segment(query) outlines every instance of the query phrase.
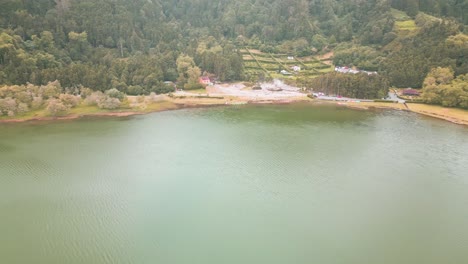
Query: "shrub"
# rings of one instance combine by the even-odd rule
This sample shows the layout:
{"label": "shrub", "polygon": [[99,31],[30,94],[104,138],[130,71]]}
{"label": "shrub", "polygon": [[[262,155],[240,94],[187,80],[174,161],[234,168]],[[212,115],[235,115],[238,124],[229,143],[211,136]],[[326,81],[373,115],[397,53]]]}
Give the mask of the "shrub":
{"label": "shrub", "polygon": [[31,104],[31,103],[33,99],[32,93],[27,91],[18,91],[14,96],[19,102],[24,103],[28,105]]}
{"label": "shrub", "polygon": [[25,103],[19,103],[17,108],[17,112],[20,113],[24,113],[29,111],[29,108],[27,104]]}
{"label": "shrub", "polygon": [[174,87],[174,86],[167,84],[163,84],[156,86],[152,86],[151,91],[157,94],[164,94],[173,92],[175,88]]}
{"label": "shrub", "polygon": [[66,114],[67,112],[67,111],[71,108],[66,105],[60,100],[56,99],[52,99],[48,101],[47,110],[51,115],[56,116]]}
{"label": "shrub", "polygon": [[134,86],[129,86],[127,89],[127,94],[130,95],[140,95],[148,93],[140,86],[138,85]]}
{"label": "shrub", "polygon": [[2,99],[0,99],[0,114],[3,115],[14,116],[17,111],[17,104],[16,100],[9,97],[8,98]]}
{"label": "shrub", "polygon": [[83,99],[87,98],[89,96],[93,93],[93,92],[94,91],[89,88],[81,87],[80,90],[80,94]]}
{"label": "shrub", "polygon": [[68,107],[72,108],[78,106],[80,102],[80,98],[77,96],[76,96],[69,94],[60,94],[59,98],[62,103]]}
{"label": "shrub", "polygon": [[38,97],[33,97],[33,99],[31,103],[31,108],[34,109],[38,109],[42,107],[44,102],[43,98],[40,96],[36,96]]}
{"label": "shrub", "polygon": [[108,96],[105,96],[105,97],[100,100],[99,100],[97,104],[99,108],[104,109],[116,109],[120,107],[121,106],[121,102],[119,99]]}
{"label": "shrub", "polygon": [[58,95],[62,92],[62,88],[59,82],[57,81],[53,81],[55,82],[49,82],[47,85],[43,86],[40,87],[40,91],[42,95],[45,99],[53,98],[54,97],[58,97]]}
{"label": "shrub", "polygon": [[202,84],[198,83],[188,83],[184,85],[184,89],[188,90],[192,90],[203,89],[205,88]]}
{"label": "shrub", "polygon": [[105,96],[102,92],[98,91],[99,92],[94,92],[89,95],[85,98],[84,103],[89,106],[93,106],[98,105],[98,102],[102,100]]}
{"label": "shrub", "polygon": [[105,94],[110,97],[113,98],[118,99],[120,101],[124,100],[126,96],[125,93],[121,92],[118,90],[114,88],[106,91],[105,90]]}

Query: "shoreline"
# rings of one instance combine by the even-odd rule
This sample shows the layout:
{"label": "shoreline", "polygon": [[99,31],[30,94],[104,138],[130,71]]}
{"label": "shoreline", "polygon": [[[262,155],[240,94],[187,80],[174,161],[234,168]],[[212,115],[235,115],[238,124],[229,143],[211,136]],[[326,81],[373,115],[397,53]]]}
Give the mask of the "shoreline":
{"label": "shoreline", "polygon": [[0,124],[9,124],[31,122],[75,120],[84,118],[93,117],[99,118],[103,117],[125,117],[134,116],[166,111],[193,108],[200,108],[222,106],[247,105],[279,105],[301,103],[323,104],[334,105],[359,110],[385,109],[400,110],[415,113],[460,125],[468,126],[468,110],[452,108],[445,108],[440,106],[420,104],[409,104],[407,109],[403,104],[391,103],[367,102],[341,102],[312,99],[306,97],[300,98],[271,98],[259,100],[257,99],[236,97],[228,96],[222,99],[218,98],[197,98],[197,96],[183,99],[175,98],[159,102],[152,103],[153,108],[139,110],[133,109],[117,111],[107,111],[103,110],[91,113],[72,113],[62,116],[38,116],[0,119]]}
{"label": "shoreline", "polygon": [[[403,104],[395,103],[389,103],[367,102],[362,103],[356,103],[338,104],[351,109],[365,110],[378,109],[386,109],[397,110],[415,113],[424,116],[434,118],[445,121],[455,124],[459,125],[468,126],[468,111],[466,110],[455,108],[446,108],[441,106],[424,104],[410,103],[407,109]],[[451,111],[453,113],[443,113]]]}

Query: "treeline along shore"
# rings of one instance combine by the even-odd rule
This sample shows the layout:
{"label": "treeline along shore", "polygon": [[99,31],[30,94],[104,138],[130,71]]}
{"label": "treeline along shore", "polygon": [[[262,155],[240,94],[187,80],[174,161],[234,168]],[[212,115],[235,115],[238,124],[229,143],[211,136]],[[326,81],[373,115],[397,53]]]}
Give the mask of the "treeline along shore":
{"label": "treeline along shore", "polygon": [[185,92],[181,94],[158,94],[153,93],[143,96],[129,96],[115,89],[109,90],[105,92],[95,91],[85,88],[73,90],[68,89],[62,90],[59,81],[40,86],[30,84],[0,87],[0,123],[13,123],[31,121],[69,120],[85,117],[123,117],[148,113],[186,108],[250,104],[273,104],[296,103],[319,104],[335,104],[339,107],[367,110],[372,109],[390,109],[410,111],[464,125],[468,125],[468,110],[426,104],[414,103],[403,104],[389,101],[378,100],[374,101],[370,100],[363,101],[355,100],[335,102],[331,101],[325,101],[308,97],[306,93],[299,93],[293,97],[264,97],[253,94],[249,96],[211,94],[204,90],[196,92]]}

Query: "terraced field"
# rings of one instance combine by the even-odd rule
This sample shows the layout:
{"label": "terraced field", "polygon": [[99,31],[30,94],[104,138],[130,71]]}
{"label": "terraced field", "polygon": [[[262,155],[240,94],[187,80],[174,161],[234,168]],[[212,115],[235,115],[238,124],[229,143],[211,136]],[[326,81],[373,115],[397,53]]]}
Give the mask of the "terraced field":
{"label": "terraced field", "polygon": [[[300,76],[314,77],[334,70],[330,58],[320,60],[317,58],[312,56],[302,57],[298,57],[286,54],[279,54],[265,53],[255,49],[244,48],[240,50],[244,61],[246,73],[252,75],[257,75],[261,72],[263,72],[268,76],[272,78],[296,78]],[[281,73],[282,69],[292,74],[290,75],[285,75]],[[293,69],[294,66],[298,66],[302,69],[296,72]]]}
{"label": "terraced field", "polygon": [[[395,19],[394,29],[393,31],[397,33],[400,36],[405,36],[409,34],[414,34],[419,28],[416,24],[415,20],[413,19],[404,12],[399,10],[394,9],[390,9],[392,14]],[[440,19],[424,13],[420,11],[419,15],[424,17],[425,20],[440,21]]]}

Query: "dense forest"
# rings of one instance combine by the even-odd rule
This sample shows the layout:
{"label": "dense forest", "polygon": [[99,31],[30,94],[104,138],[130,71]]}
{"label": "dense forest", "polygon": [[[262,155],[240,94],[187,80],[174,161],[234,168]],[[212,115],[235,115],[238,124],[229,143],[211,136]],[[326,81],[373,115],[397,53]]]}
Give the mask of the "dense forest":
{"label": "dense forest", "polygon": [[353,98],[373,99],[378,98],[383,98],[387,97],[388,91],[388,80],[384,77],[380,75],[369,75],[364,73],[356,74],[344,74],[335,72],[323,75],[312,80],[312,87],[318,91],[328,94],[336,95]]}
{"label": "dense forest", "polygon": [[[246,80],[243,61],[239,49],[246,46],[269,52],[293,53],[298,56],[310,56],[332,51],[335,65],[355,67],[365,70],[377,71],[387,79],[390,86],[421,88],[428,73],[436,67],[446,67],[452,70],[455,78],[468,72],[468,45],[467,28],[468,0],[236,0],[131,0],[0,0],[0,85],[27,85],[45,86],[57,80],[63,90],[72,88],[78,90],[84,87],[103,92],[112,89],[131,95],[168,92],[171,88],[164,85],[164,81],[172,81],[187,89],[198,88],[198,76],[208,73],[220,81]],[[400,30],[399,26],[415,21],[415,30]],[[395,14],[401,13],[408,18],[402,18]]]}

